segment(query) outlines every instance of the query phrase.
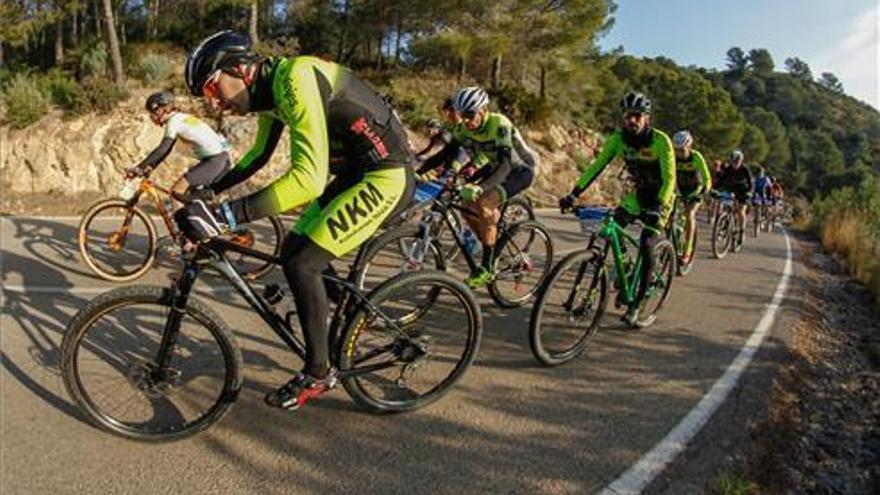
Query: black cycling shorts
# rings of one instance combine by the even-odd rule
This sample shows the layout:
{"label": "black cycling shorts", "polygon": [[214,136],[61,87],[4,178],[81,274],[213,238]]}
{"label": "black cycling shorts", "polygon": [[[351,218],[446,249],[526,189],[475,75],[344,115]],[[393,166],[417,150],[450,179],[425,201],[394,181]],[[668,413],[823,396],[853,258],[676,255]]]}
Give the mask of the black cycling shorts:
{"label": "black cycling shorts", "polygon": [[534,177],[534,173],[532,169],[527,166],[521,165],[513,168],[501,185],[505,192],[507,198],[510,198],[526,189],[532,184]]}
{"label": "black cycling shorts", "polygon": [[736,201],[743,203],[747,202],[750,191],[748,188],[734,188],[729,191],[734,194]]}
{"label": "black cycling shorts", "polygon": [[228,152],[223,152],[203,159],[185,173],[184,176],[190,187],[208,186],[221,177],[231,168],[231,160]]}

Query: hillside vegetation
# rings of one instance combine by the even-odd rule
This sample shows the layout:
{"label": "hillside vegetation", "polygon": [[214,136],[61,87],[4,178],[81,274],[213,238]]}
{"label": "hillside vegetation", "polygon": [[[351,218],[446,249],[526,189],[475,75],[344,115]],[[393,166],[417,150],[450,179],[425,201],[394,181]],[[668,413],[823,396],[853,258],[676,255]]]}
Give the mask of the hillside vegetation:
{"label": "hillside vegetation", "polygon": [[[876,273],[880,185],[880,115],[877,110],[846,95],[840,81],[831,73],[816,74],[794,54],[779,63],[763,48],[730,48],[722,70],[680,66],[666,58],[640,59],[621,52],[601,53],[595,41],[614,25],[615,4],[609,0],[505,0],[481,2],[454,0],[125,0],[18,0],[0,3],[0,88],[4,122],[14,128],[28,128],[56,107],[68,115],[108,114],[134,90],[165,87],[180,89],[183,51],[218,29],[231,28],[249,32],[266,55],[316,54],[352,67],[392,97],[407,124],[415,128],[435,113],[436,105],[457,86],[476,83],[489,87],[495,107],[509,115],[517,125],[540,132],[534,136],[545,139],[553,125],[563,129],[590,128],[606,132],[617,124],[617,100],[629,88],[647,93],[655,103],[654,125],[669,132],[688,127],[695,136],[697,147],[711,159],[725,159],[733,148],[742,148],[748,163],[765,165],[789,192],[812,202],[812,224],[830,239],[826,246],[850,258],[852,252],[870,253],[859,273]],[[870,247],[840,248],[844,234],[835,233],[842,217],[853,223],[854,236]],[[571,161],[588,159],[590,150],[569,154]],[[558,143],[539,143],[550,153]]]}

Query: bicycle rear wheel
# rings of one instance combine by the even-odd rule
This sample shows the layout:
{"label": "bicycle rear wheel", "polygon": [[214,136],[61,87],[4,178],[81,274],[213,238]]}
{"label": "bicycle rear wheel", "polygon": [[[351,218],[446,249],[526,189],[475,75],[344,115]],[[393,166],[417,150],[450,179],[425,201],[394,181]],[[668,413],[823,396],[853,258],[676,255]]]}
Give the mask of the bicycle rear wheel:
{"label": "bicycle rear wheel", "polygon": [[502,220],[510,225],[528,220],[534,221],[536,219],[532,204],[526,197],[518,195],[508,199],[503,208],[502,215]]}
{"label": "bicycle rear wheel", "polygon": [[538,361],[547,366],[554,366],[568,362],[580,355],[586,347],[590,338],[596,333],[599,323],[607,305],[608,281],[601,252],[594,249],[586,249],[569,254],[554,267],[546,283],[541,290],[531,313],[529,335],[532,352]]}
{"label": "bicycle rear wheel", "polygon": [[655,244],[650,254],[654,259],[654,271],[639,313],[639,319],[636,323],[637,326],[642,327],[650,325],[653,320],[653,316],[659,312],[667,299],[676,273],[676,255],[674,247],[668,240],[662,239]]}
{"label": "bicycle rear wheel", "polygon": [[509,226],[502,233],[496,245],[495,279],[489,286],[490,297],[501,307],[512,308],[521,306],[532,300],[552,267],[553,253],[553,245],[549,234],[539,222],[526,220]]}
{"label": "bicycle rear wheel", "polygon": [[125,282],[139,278],[151,268],[155,260],[157,237],[156,229],[150,217],[136,206],[131,206],[125,201],[116,197],[97,202],[84,214],[78,229],[78,242],[80,254],[88,267],[102,279],[115,282]]}
{"label": "bicycle rear wheel", "polygon": [[161,441],[180,439],[203,430],[218,420],[227,412],[241,387],[242,357],[231,332],[215,312],[194,298],[190,299],[181,321],[179,333],[168,369],[160,370],[156,360],[166,321],[173,308],[164,288],[156,286],[121,287],[103,294],[91,301],[75,315],[68,325],[61,346],[61,372],[68,393],[92,423],[115,434],[136,440]]}
{"label": "bicycle rear wheel", "polygon": [[[475,359],[482,335],[482,320],[480,308],[472,292],[460,281],[443,272],[431,269],[401,274],[385,282],[367,296],[372,307],[362,304],[348,322],[340,340],[338,367],[343,376],[342,382],[347,392],[357,404],[376,412],[402,412],[420,408],[439,400],[459,380]],[[412,308],[420,306],[428,294],[436,294],[436,303],[414,320],[400,317],[414,313]]]}

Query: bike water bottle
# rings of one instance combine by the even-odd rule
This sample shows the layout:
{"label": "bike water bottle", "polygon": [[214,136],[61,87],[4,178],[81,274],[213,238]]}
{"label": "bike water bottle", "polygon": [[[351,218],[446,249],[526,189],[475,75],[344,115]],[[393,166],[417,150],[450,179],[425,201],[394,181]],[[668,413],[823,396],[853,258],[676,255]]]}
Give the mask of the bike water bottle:
{"label": "bike water bottle", "polygon": [[465,250],[472,255],[476,255],[478,253],[480,246],[479,242],[472,230],[465,228],[463,236],[464,246]]}

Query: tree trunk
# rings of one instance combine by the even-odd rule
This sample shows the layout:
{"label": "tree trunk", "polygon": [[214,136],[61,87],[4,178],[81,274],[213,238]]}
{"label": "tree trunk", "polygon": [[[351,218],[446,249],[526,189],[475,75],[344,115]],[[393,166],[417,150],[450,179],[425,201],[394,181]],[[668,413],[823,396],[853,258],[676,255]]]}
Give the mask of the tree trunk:
{"label": "tree trunk", "polygon": [[117,23],[120,29],[121,43],[123,46],[127,45],[126,13],[126,11],[128,0],[122,0],[120,3],[119,10],[117,18]]}
{"label": "tree trunk", "polygon": [[147,37],[150,39],[156,39],[158,32],[158,20],[160,4],[159,4],[160,0],[145,0],[147,3],[147,13],[148,17],[147,22]]}
{"label": "tree trunk", "polygon": [[383,61],[383,42],[385,37],[385,33],[384,29],[381,29],[377,39],[378,44],[376,54],[375,67],[380,70],[382,69]]}
{"label": "tree trunk", "polygon": [[402,39],[403,21],[403,16],[399,6],[398,6],[396,29],[395,52],[395,60],[394,65],[398,66],[400,62],[401,48]]}
{"label": "tree trunk", "polygon": [[3,67],[5,63],[4,56],[3,43],[1,39],[0,42],[0,67]]}
{"label": "tree trunk", "polygon": [[539,94],[541,99],[545,99],[546,93],[546,67],[541,66],[540,73],[540,87]]}
{"label": "tree trunk", "polygon": [[79,7],[74,7],[71,13],[71,26],[70,41],[72,46],[77,47],[79,44],[79,15],[78,13]]}
{"label": "tree trunk", "polygon": [[249,27],[249,34],[253,43],[258,43],[258,0],[252,0],[250,8]]}
{"label": "tree trunk", "polygon": [[119,43],[115,27],[114,16],[112,5],[112,0],[102,0],[103,4],[104,20],[104,26],[107,32],[106,40],[108,52],[111,58],[112,64],[114,81],[117,86],[122,86],[124,83],[124,75],[121,56]]}
{"label": "tree trunk", "polygon": [[465,79],[466,71],[466,58],[463,56],[459,56],[458,72],[457,77],[457,84],[461,85]]}
{"label": "tree trunk", "polygon": [[100,16],[99,2],[100,0],[95,0],[92,2],[94,9],[94,16],[95,32],[97,37],[102,37],[101,14]]}
{"label": "tree trunk", "polygon": [[501,67],[502,59],[502,55],[497,55],[493,60],[491,76],[491,87],[494,89],[498,89],[500,86]]}
{"label": "tree trunk", "polygon": [[342,23],[340,37],[337,53],[337,62],[343,62],[343,55],[347,36],[349,11],[350,5],[350,0],[345,0],[342,7],[342,15],[341,21]]}
{"label": "tree trunk", "polygon": [[63,63],[64,57],[63,41],[64,23],[64,19],[61,15],[61,10],[60,5],[56,3],[59,17],[56,19],[55,26],[55,41],[54,45],[55,65],[59,66]]}

